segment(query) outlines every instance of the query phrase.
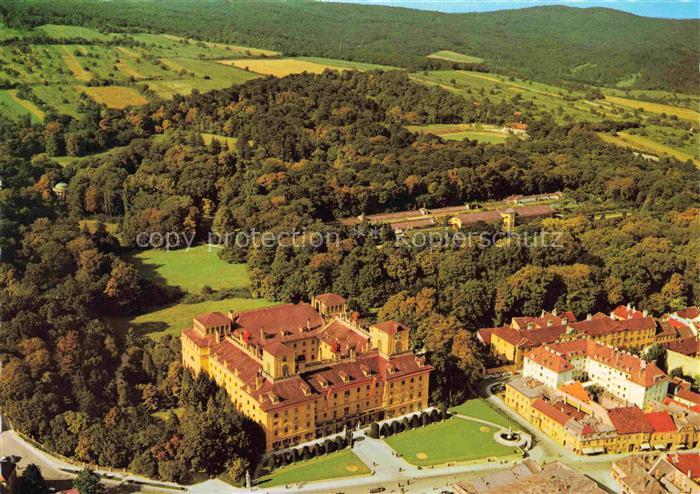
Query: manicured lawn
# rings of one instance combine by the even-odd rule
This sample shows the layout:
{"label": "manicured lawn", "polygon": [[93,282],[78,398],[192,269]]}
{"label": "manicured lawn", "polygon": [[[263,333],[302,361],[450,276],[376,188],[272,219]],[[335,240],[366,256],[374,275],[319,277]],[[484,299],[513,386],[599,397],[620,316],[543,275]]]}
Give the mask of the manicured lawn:
{"label": "manicured lawn", "polygon": [[234,311],[260,308],[276,304],[265,299],[230,298],[216,301],[209,301],[193,304],[177,304],[149,312],[129,319],[125,318],[113,319],[113,323],[122,331],[126,331],[130,327],[134,327],[139,334],[146,334],[152,338],[157,339],[168,334],[178,336],[182,330],[191,327],[193,317],[200,314],[216,311],[224,313]]}
{"label": "manicured lawn", "polygon": [[491,457],[496,457],[521,454],[521,449],[508,447],[496,443],[492,437],[495,429],[481,424],[456,417],[452,417],[447,420],[401,433],[385,439],[386,443],[404,458],[408,462],[417,466],[425,466],[474,460]]}
{"label": "manicured lawn", "polygon": [[495,423],[505,427],[511,427],[514,429],[520,429],[519,425],[503,414],[492,408],[486,401],[477,398],[468,400],[458,406],[450,408],[450,412],[456,413],[477,418]]}
{"label": "manicured lawn", "polygon": [[256,485],[264,489],[270,487],[301,482],[309,482],[328,479],[364,475],[371,473],[370,469],[349,449],[345,450],[280,468],[270,474],[260,478]]}
{"label": "manicured lawn", "polygon": [[249,284],[249,278],[246,264],[231,264],[219,258],[219,248],[202,245],[188,249],[174,250],[150,250],[142,251],[130,258],[143,276],[165,286],[176,286],[191,293],[197,294],[201,292],[202,287],[206,285],[215,290],[230,288],[246,288]]}

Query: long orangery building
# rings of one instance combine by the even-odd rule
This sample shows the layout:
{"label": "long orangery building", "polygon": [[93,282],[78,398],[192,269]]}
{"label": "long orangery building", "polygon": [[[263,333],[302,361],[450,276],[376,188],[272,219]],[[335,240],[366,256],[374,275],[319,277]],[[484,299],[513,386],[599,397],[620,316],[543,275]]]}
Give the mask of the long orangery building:
{"label": "long orangery building", "polygon": [[183,365],[195,373],[205,372],[227,391],[237,409],[260,424],[265,430],[267,451],[277,450],[378,420],[427,408],[429,377],[432,367],[409,351],[409,328],[395,321],[388,321],[366,326],[355,317],[349,315],[346,300],[337,294],[324,294],[313,297],[310,303],[290,304],[226,314],[215,312],[194,317],[192,327],[183,331],[181,337]]}

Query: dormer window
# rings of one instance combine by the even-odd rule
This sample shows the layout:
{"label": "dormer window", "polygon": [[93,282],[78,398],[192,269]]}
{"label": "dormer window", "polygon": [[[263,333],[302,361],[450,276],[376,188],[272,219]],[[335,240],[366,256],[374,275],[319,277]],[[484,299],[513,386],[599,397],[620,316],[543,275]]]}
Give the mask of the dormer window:
{"label": "dormer window", "polygon": [[341,370],[340,372],[339,370],[339,376],[341,380],[345,383],[348,383],[350,380],[350,376],[345,372]]}
{"label": "dormer window", "polygon": [[364,376],[367,377],[371,375],[372,373],[371,369],[367,366],[364,364],[361,365],[361,370]]}

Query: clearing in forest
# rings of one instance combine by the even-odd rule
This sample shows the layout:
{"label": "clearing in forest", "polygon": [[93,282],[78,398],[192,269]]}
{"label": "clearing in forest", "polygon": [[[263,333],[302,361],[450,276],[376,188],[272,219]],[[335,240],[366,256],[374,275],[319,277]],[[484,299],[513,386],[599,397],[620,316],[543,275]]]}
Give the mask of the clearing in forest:
{"label": "clearing in forest", "polygon": [[463,63],[482,63],[484,59],[477,57],[464,54],[448,50],[441,50],[426,56],[429,58],[449,61]]}
{"label": "clearing in forest", "polygon": [[75,88],[80,92],[85,92],[98,103],[106,105],[109,108],[122,109],[132,105],[140,105],[148,102],[147,98],[131,87],[116,86],[92,87],[78,86]]}
{"label": "clearing in forest", "polygon": [[605,100],[618,105],[634,109],[639,109],[643,111],[659,114],[674,115],[681,119],[690,121],[696,123],[700,122],[700,113],[691,109],[678,107],[664,104],[637,100],[614,96],[605,96]]}
{"label": "clearing in forest", "polygon": [[291,74],[297,74],[305,72],[315,74],[322,74],[326,69],[339,70],[343,70],[340,67],[292,58],[285,58],[281,59],[249,59],[221,60],[217,62],[225,65],[229,65],[263,75],[271,75],[277,77],[284,77]]}

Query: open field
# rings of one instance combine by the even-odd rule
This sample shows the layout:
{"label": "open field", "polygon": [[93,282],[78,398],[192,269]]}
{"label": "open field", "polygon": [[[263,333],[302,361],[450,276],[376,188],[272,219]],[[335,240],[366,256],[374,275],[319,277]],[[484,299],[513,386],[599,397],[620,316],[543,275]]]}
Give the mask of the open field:
{"label": "open field", "polygon": [[204,143],[208,145],[215,139],[227,145],[229,149],[235,149],[237,138],[208,133],[201,133],[202,137],[204,141]]}
{"label": "open field", "polygon": [[465,139],[476,140],[483,143],[496,144],[504,143],[510,137],[519,137],[509,133],[505,129],[494,126],[466,124],[432,124],[430,125],[423,125],[407,126],[407,128],[413,132],[422,133],[430,133],[441,137],[447,140],[461,140]]}
{"label": "open field", "polygon": [[246,264],[230,264],[218,257],[219,249],[202,245],[188,249],[174,250],[160,250],[156,249],[141,251],[130,258],[145,278],[165,286],[175,286],[191,293],[200,293],[203,286],[208,286],[215,290],[230,288],[246,288],[250,284]]}
{"label": "open field", "polygon": [[296,59],[333,67],[350,69],[363,71],[380,70],[403,70],[399,68],[387,65],[374,64],[370,63],[359,62],[317,57],[296,57]]}
{"label": "open field", "polygon": [[276,304],[264,299],[233,298],[202,302],[194,304],[177,304],[149,312],[135,317],[112,319],[113,324],[122,331],[126,331],[129,327],[133,327],[138,334],[145,334],[154,339],[167,335],[179,336],[182,330],[191,327],[193,317],[199,314],[217,311],[222,312],[245,310],[266,307]]}
{"label": "open field", "polygon": [[430,86],[438,86],[467,98],[476,100],[487,99],[494,103],[505,102],[511,102],[515,98],[522,102],[523,109],[529,106],[550,112],[558,122],[565,122],[571,120],[580,120],[597,121],[606,118],[620,119],[598,105],[592,106],[583,101],[570,101],[569,99],[580,98],[584,95],[540,83],[519,80],[511,81],[502,76],[465,71],[443,70],[424,73],[413,73],[409,76],[415,81]]}
{"label": "open field", "polygon": [[49,24],[38,27],[38,30],[42,31],[49,36],[56,39],[83,38],[87,40],[96,40],[105,41],[111,39],[113,36],[105,34],[93,29],[79,26],[67,25],[57,25]]}
{"label": "open field", "polygon": [[492,408],[485,400],[478,398],[468,400],[458,406],[450,408],[450,412],[478,418],[498,424],[504,427],[511,427],[514,429],[520,429],[519,425],[505,415]]}
{"label": "open field", "polygon": [[624,132],[620,132],[615,135],[605,133],[597,133],[604,141],[652,155],[661,156],[672,156],[681,161],[692,160],[696,165],[700,165],[700,161],[697,157],[662,144],[646,137],[639,135],[634,135]]}
{"label": "open field", "polygon": [[209,48],[216,48],[252,57],[268,57],[279,56],[281,53],[270,50],[255,48],[244,46],[202,41],[191,39],[187,39],[174,35],[164,34],[163,37],[174,41],[183,42],[190,44],[200,45],[200,44]]}
{"label": "open field", "polygon": [[447,420],[404,432],[384,439],[388,445],[408,462],[417,466],[437,465],[454,462],[460,462],[522,454],[521,449],[504,446],[495,442],[492,436],[497,429],[456,417],[452,417]]}
{"label": "open field", "polygon": [[15,119],[28,115],[33,122],[40,122],[43,117],[43,112],[41,119],[37,113],[30,111],[27,107],[27,103],[31,104],[32,103],[16,98],[16,91],[12,90],[0,90],[0,113],[6,115],[10,118]]}
{"label": "open field", "polygon": [[311,482],[326,479],[367,475],[371,473],[370,469],[349,449],[344,450],[290,465],[280,468],[268,475],[262,477],[255,483],[259,487],[264,488],[301,482]]}
{"label": "open field", "polygon": [[319,74],[323,72],[327,69],[337,69],[337,67],[293,58],[284,58],[280,59],[248,59],[220,60],[218,63],[232,66],[262,75],[271,75],[277,77],[283,77],[288,75],[306,72],[314,74]]}
{"label": "open field", "polygon": [[76,57],[75,53],[71,51],[68,45],[61,46],[64,52],[63,59],[66,66],[77,79],[86,82],[91,80],[93,76],[90,72],[83,67]]}
{"label": "open field", "polygon": [[644,111],[659,114],[673,115],[684,120],[690,121],[696,124],[700,123],[700,113],[691,109],[663,104],[637,100],[614,96],[605,96],[605,100],[618,105],[634,109],[640,109]]}
{"label": "open field", "polygon": [[122,109],[132,105],[140,105],[148,102],[147,98],[134,89],[129,87],[116,86],[90,87],[81,86],[76,89],[80,92],[84,92],[97,102],[103,104],[109,108]]}
{"label": "open field", "polygon": [[477,57],[464,54],[448,50],[441,50],[426,56],[429,58],[444,60],[455,62],[466,63],[481,63],[485,59]]}

